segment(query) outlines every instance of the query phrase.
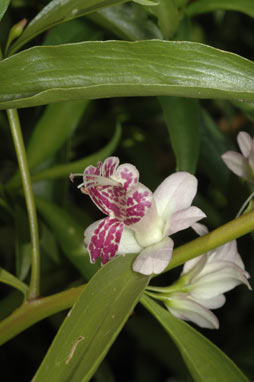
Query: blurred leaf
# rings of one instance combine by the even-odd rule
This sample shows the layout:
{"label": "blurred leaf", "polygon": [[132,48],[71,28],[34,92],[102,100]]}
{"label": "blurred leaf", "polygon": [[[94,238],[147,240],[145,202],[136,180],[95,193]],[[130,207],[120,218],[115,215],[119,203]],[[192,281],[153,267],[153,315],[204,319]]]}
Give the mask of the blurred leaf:
{"label": "blurred leaf", "polygon": [[1,0],[0,5],[0,22],[5,13],[8,8],[10,1],[11,0]]}
{"label": "blurred leaf", "polygon": [[63,177],[68,177],[72,173],[78,173],[83,172],[86,167],[90,165],[96,165],[98,161],[104,160],[104,159],[112,154],[115,150],[119,142],[121,135],[121,126],[117,124],[115,132],[108,144],[103,148],[97,152],[85,158],[72,162],[65,164],[59,165],[42,171],[34,175],[32,178],[33,181],[36,181],[47,178],[48,179],[53,179]]}
{"label": "blurred leaf", "polygon": [[155,6],[159,4],[160,0],[132,0],[135,2],[142,5],[149,6]]}
{"label": "blurred leaf", "polygon": [[83,244],[84,232],[86,222],[84,220],[84,227],[82,227],[62,208],[41,198],[36,197],[36,205],[39,212],[57,239],[61,248],[68,259],[80,272],[86,280],[89,280],[99,267],[99,263],[93,264],[90,263],[90,259],[88,253]]}
{"label": "blurred leaf", "polygon": [[23,293],[25,296],[28,290],[28,286],[13,275],[7,271],[0,267],[0,282],[2,282],[11,286],[17,289]]}
{"label": "blurred leaf", "polygon": [[58,25],[52,28],[47,34],[44,41],[43,40],[43,45],[56,45],[76,42],[87,41],[91,41],[101,39],[102,35],[101,31],[84,22],[84,20],[77,19],[73,19]]}
{"label": "blurred leaf", "polygon": [[89,101],[85,100],[80,102],[70,102],[54,104],[48,106],[34,129],[28,145],[27,152],[28,159],[30,168],[34,168],[46,160],[50,159],[69,137],[77,126],[87,106]]}
{"label": "blurred leaf", "polygon": [[253,122],[254,120],[254,103],[243,102],[239,100],[240,101],[236,100],[232,102],[235,106],[239,108],[247,117],[248,118]]}
{"label": "blurred leaf", "polygon": [[216,346],[187,323],[171,315],[166,309],[162,307],[156,302],[144,294],[141,299],[142,304],[149,310],[160,323],[171,337],[178,347],[194,381],[199,382],[227,381],[230,382],[246,382],[249,380],[225,353],[224,353]]}
{"label": "blurred leaf", "polygon": [[162,32],[165,39],[170,39],[176,32],[178,28],[179,22],[179,16],[177,7],[175,3],[175,0],[160,0],[156,13],[158,18],[158,24]]}
{"label": "blurred leaf", "polygon": [[122,39],[133,40],[162,39],[162,35],[159,29],[155,23],[150,19],[148,14],[143,8],[134,3],[127,3],[105,8],[99,11],[92,13],[87,16],[88,19],[109,30]]}
{"label": "blurred leaf", "polygon": [[253,0],[202,0],[198,0],[193,2],[187,7],[185,11],[189,16],[193,16],[204,13],[211,12],[219,10],[226,10],[243,12],[244,13],[251,17],[254,17],[254,4]]}
{"label": "blurred leaf", "polygon": [[228,183],[230,173],[224,162],[222,160],[220,156],[228,150],[233,148],[233,146],[229,139],[221,132],[217,124],[213,120],[209,114],[202,108],[201,138],[200,153],[200,161],[202,168],[204,168],[207,175],[213,182],[216,185],[221,189],[225,189]]}
{"label": "blurred leaf", "polygon": [[15,212],[14,216],[15,222],[15,246],[16,268],[16,273],[18,278],[23,281],[27,276],[30,269],[31,264],[32,248],[30,237],[29,222],[28,224],[27,212],[19,205],[15,205]]}
{"label": "blurred leaf", "polygon": [[200,109],[198,101],[193,99],[170,97],[159,97],[159,101],[161,105],[164,117],[169,133],[171,144],[176,157],[176,171],[187,171],[194,174],[195,172],[199,155],[200,141]]}
{"label": "blurred leaf", "polygon": [[54,263],[59,264],[60,262],[60,257],[59,253],[54,232],[51,232],[54,230],[49,230],[45,224],[41,224],[41,228],[40,241],[41,247]]}
{"label": "blurred leaf", "polygon": [[81,382],[89,381],[106,354],[133,310],[149,280],[149,277],[141,275],[132,271],[131,266],[135,255],[130,255],[126,256],[120,256],[109,262],[98,271],[88,284],[62,325],[35,377],[33,378],[33,382],[43,382],[49,379],[55,382]]}
{"label": "blurred leaf", "polygon": [[11,46],[10,50],[10,54],[12,54],[21,48],[25,44],[39,34],[59,23],[64,22],[71,19],[82,16],[88,13],[93,12],[101,8],[106,7],[112,5],[121,3],[128,0],[86,0],[84,3],[84,0],[52,0],[38,13],[34,19],[30,22],[25,30],[18,40]]}
{"label": "blurred leaf", "polygon": [[[129,42],[123,41],[88,42],[50,47],[35,47],[17,54],[0,62],[0,108],[21,107],[34,106],[67,100],[88,99],[94,99],[106,97],[168,95],[204,98],[240,99],[248,101],[254,101],[254,63],[234,54],[222,51],[202,44],[189,42],[152,41]],[[22,67],[22,71],[16,69]]]}

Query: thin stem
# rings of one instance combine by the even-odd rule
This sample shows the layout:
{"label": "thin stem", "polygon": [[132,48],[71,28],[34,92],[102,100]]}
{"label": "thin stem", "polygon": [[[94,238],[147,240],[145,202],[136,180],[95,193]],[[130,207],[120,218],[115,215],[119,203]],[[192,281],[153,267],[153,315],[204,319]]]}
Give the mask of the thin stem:
{"label": "thin stem", "polygon": [[34,197],[32,189],[32,185],[29,170],[25,148],[20,124],[18,115],[17,110],[13,109],[9,109],[7,112],[8,117],[15,148],[21,176],[23,186],[27,209],[29,222],[32,247],[31,277],[30,282],[29,290],[27,298],[30,300],[34,299],[39,296],[40,286],[40,253],[39,242],[38,227]]}
{"label": "thin stem", "polygon": [[209,233],[192,241],[177,248],[173,251],[173,255],[169,265],[164,272],[183,264],[187,261],[198,256],[216,248],[224,244],[240,237],[254,230],[254,209],[249,212],[223,225]]}
{"label": "thin stem", "polygon": [[79,287],[74,288],[46,297],[31,301],[26,302],[9,316],[0,322],[0,346],[6,342],[34,324],[43,319],[66,309],[70,308],[75,302],[81,293],[85,289],[86,284],[84,284]]}

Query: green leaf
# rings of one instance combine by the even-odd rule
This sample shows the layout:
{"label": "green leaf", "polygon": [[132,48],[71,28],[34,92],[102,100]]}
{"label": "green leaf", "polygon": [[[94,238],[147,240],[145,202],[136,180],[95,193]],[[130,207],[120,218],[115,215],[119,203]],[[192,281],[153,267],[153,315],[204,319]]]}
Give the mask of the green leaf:
{"label": "green leaf", "polygon": [[253,0],[201,0],[197,0],[189,5],[186,9],[186,13],[190,16],[194,16],[199,14],[221,10],[239,11],[244,13],[251,17],[254,17],[254,4]]}
{"label": "green leaf", "polygon": [[153,41],[129,42],[122,41],[88,42],[48,47],[35,47],[17,54],[0,62],[0,109],[34,106],[67,100],[94,99],[108,97],[170,95],[199,98],[211,98],[240,99],[248,101],[254,101],[254,63],[234,54],[222,51],[202,44],[190,42],[172,42],[151,40]]}
{"label": "green leaf", "polygon": [[87,18],[92,21],[106,29],[110,30],[113,33],[118,37],[129,40],[134,40],[161,39],[163,38],[159,28],[157,26],[149,17],[146,11],[141,7],[134,3],[122,4],[115,6],[105,8],[101,10],[88,15]]}
{"label": "green leaf", "polygon": [[0,22],[5,13],[8,8],[10,1],[11,0],[1,0],[0,5]]}
{"label": "green leaf", "polygon": [[196,168],[199,155],[200,139],[200,111],[199,104],[197,100],[183,98],[169,97],[159,97],[160,104],[161,104],[165,121],[169,132],[171,144],[176,157],[176,171],[187,171],[191,173],[195,173]]}
{"label": "green leaf", "polygon": [[149,310],[160,323],[171,337],[179,349],[192,377],[195,382],[211,382],[215,381],[228,382],[247,382],[248,380],[238,367],[234,364],[232,360],[215,345],[193,328],[185,322],[172,316],[166,309],[162,307],[156,302],[144,294],[141,299],[142,304]]}
{"label": "green leaf", "polygon": [[139,274],[132,271],[131,266],[135,255],[119,256],[101,268],[91,280],[71,310],[60,329],[38,371],[33,379],[33,382],[43,382],[49,379],[55,382],[85,382],[90,380],[100,363],[103,359],[125,323],[129,317],[145,288],[150,278]]}
{"label": "green leaf", "polygon": [[17,289],[23,293],[25,296],[28,290],[28,286],[13,275],[7,271],[0,267],[0,282],[2,282],[11,286]]}
{"label": "green leaf", "polygon": [[159,4],[160,0],[132,0],[135,2],[142,5],[149,6],[155,6]]}
{"label": "green leaf", "polygon": [[84,3],[84,0],[51,0],[49,4],[44,7],[28,25],[23,33],[18,40],[14,43],[10,49],[10,54],[12,54],[21,48],[25,44],[39,34],[59,23],[64,22],[71,19],[82,16],[95,11],[101,8],[116,4],[122,3],[128,0],[86,0]]}
{"label": "green leaf", "polygon": [[88,104],[87,100],[79,102],[72,102],[49,105],[42,116],[34,129],[27,148],[27,154],[30,168],[34,168],[46,160],[50,159],[66,141],[77,126]]}
{"label": "green leaf", "polygon": [[89,280],[99,267],[99,264],[91,264],[88,253],[83,244],[84,231],[88,223],[84,219],[84,227],[82,227],[77,223],[75,219],[62,208],[37,196],[36,199],[36,205],[40,214],[44,219],[47,224],[54,233],[57,240],[65,255],[68,259],[80,272],[83,276],[85,280]]}

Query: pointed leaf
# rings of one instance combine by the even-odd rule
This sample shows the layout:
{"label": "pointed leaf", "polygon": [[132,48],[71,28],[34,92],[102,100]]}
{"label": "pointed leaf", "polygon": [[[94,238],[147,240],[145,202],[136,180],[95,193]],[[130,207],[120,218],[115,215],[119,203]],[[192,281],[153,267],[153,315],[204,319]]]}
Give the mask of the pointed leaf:
{"label": "pointed leaf", "polygon": [[5,13],[8,8],[10,1],[11,0],[1,0],[0,5],[0,22]]}
{"label": "pointed leaf", "polygon": [[28,286],[13,275],[7,271],[0,267],[0,282],[2,282],[11,286],[19,290],[20,290],[25,296],[28,290]]}
{"label": "pointed leaf", "polygon": [[156,302],[144,294],[141,300],[142,303],[155,317],[169,334],[179,349],[192,377],[195,382],[211,382],[215,381],[242,382],[247,382],[248,380],[238,367],[234,364],[232,360],[216,346],[188,324],[185,322],[172,316],[166,309],[162,307]]}
{"label": "pointed leaf", "polygon": [[51,380],[55,382],[84,382],[89,381],[132,312],[150,278],[136,273],[132,271],[131,266],[135,255],[127,255],[118,257],[101,268],[90,281],[62,325],[35,377],[33,378],[33,382],[43,382],[47,380]]}
{"label": "pointed leaf", "polygon": [[17,54],[0,62],[0,108],[27,107],[67,100],[92,99],[107,97],[171,95],[188,97],[205,98],[242,99],[248,101],[254,101],[254,63],[234,54],[222,51],[202,44],[190,42],[176,42],[156,40],[134,42],[118,41],[94,42],[88,42],[47,47],[35,47]]}

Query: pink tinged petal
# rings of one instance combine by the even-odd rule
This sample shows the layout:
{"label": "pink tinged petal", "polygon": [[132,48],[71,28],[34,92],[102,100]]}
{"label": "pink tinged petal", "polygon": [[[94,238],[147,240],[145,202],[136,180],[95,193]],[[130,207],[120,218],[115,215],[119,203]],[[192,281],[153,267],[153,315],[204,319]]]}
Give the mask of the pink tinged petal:
{"label": "pink tinged petal", "polygon": [[140,253],[143,248],[139,245],[136,239],[135,234],[132,230],[125,226],[123,230],[120,242],[118,249],[117,254],[118,255],[133,253]]}
{"label": "pink tinged petal", "polygon": [[241,151],[243,155],[243,156],[247,158],[250,154],[251,150],[253,146],[253,140],[249,134],[245,132],[240,132],[237,137],[237,141]]}
{"label": "pink tinged petal", "polygon": [[242,283],[250,288],[249,284],[247,279],[249,275],[239,267],[231,263],[227,262],[218,262],[216,263],[206,264],[206,266],[196,278],[192,280],[192,285],[188,285],[188,292],[196,299],[208,299],[224,293],[232,289],[238,285]]}
{"label": "pink tinged petal", "polygon": [[140,221],[147,214],[150,209],[152,205],[152,192],[146,187],[140,183],[134,188],[134,189],[127,193],[125,205],[125,215],[123,220],[125,224],[129,226],[134,224]]}
{"label": "pink tinged petal", "polygon": [[194,223],[191,227],[199,236],[202,236],[209,233],[208,229],[205,225],[198,223]]}
{"label": "pink tinged petal", "polygon": [[186,172],[178,172],[171,175],[164,180],[154,193],[154,197],[159,215],[166,221],[171,215],[177,211],[188,208],[191,204],[196,194],[197,190],[197,179],[192,175]]}
{"label": "pink tinged petal", "polygon": [[184,264],[183,270],[181,274],[181,276],[185,276],[188,283],[190,283],[202,270],[205,266],[207,262],[207,254],[204,254],[188,261]]}
{"label": "pink tinged petal", "polygon": [[162,272],[166,268],[170,261],[172,254],[173,247],[174,243],[169,237],[158,243],[150,246],[142,250],[142,252],[136,258],[133,264],[133,270],[142,274],[147,275],[158,274]]}
{"label": "pink tinged petal", "polygon": [[88,244],[88,249],[90,256],[91,262],[94,263],[98,257],[101,257],[101,263],[104,264],[109,261],[113,257],[114,257],[118,249],[122,233],[124,226],[124,224],[114,219],[107,217],[98,224],[90,237],[90,240]]}
{"label": "pink tinged petal", "polygon": [[198,208],[193,206],[176,212],[172,215],[168,222],[165,229],[167,235],[171,235],[174,233],[190,227],[196,222],[206,217],[206,215]]}
{"label": "pink tinged petal", "polygon": [[250,175],[251,179],[249,180],[253,181],[254,165],[254,147],[252,147],[252,149],[248,158],[248,163],[251,170],[251,174]]}
{"label": "pink tinged petal", "polygon": [[219,322],[216,316],[209,310],[198,303],[187,297],[181,296],[180,294],[178,295],[172,296],[170,300],[166,304],[168,309],[174,316],[183,320],[190,321],[203,328],[215,329],[219,329]]}
{"label": "pink tinged petal", "polygon": [[225,163],[228,168],[235,174],[247,180],[249,180],[250,176],[250,169],[247,160],[240,154],[236,152],[232,151],[228,151],[221,156],[222,159]]}
{"label": "pink tinged petal", "polygon": [[119,164],[119,158],[117,157],[110,157],[104,160],[101,171],[101,175],[108,178],[113,175],[116,169]]}
{"label": "pink tinged petal", "polygon": [[125,190],[128,191],[130,190],[138,184],[139,180],[139,172],[136,167],[130,164],[123,164],[119,166],[114,175],[114,177],[117,181],[121,183]]}
{"label": "pink tinged petal", "polygon": [[238,252],[237,248],[237,244],[236,240],[232,240],[234,241],[229,242],[222,246],[217,248],[217,249],[210,254],[208,260],[209,264],[211,262],[222,261],[233,263],[242,269],[245,269],[244,264]]}

